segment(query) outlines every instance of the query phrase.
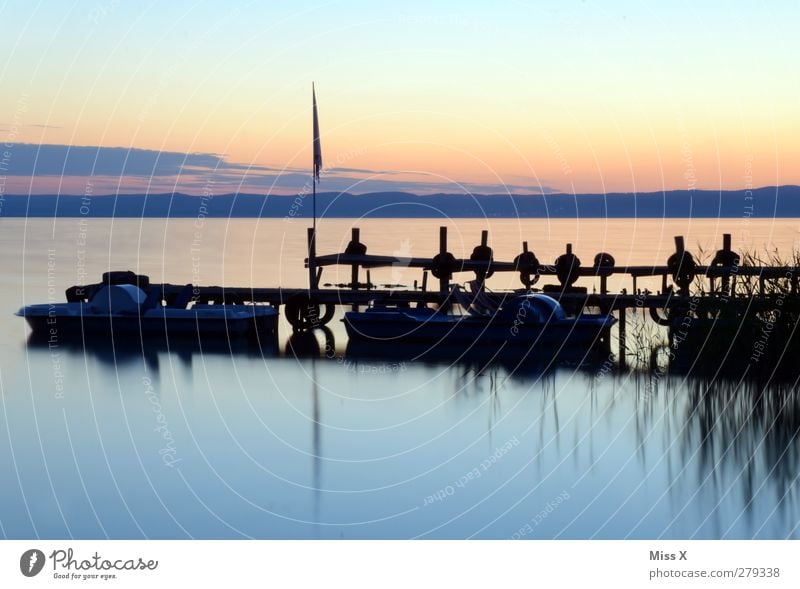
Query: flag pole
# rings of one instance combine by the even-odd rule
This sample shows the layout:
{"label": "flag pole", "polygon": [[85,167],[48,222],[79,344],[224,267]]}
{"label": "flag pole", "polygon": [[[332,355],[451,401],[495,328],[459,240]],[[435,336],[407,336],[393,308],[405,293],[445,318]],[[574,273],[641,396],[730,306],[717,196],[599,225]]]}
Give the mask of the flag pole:
{"label": "flag pole", "polygon": [[308,260],[309,276],[309,290],[318,289],[316,268],[316,185],[320,178],[320,173],[322,166],[322,161],[317,108],[314,83],[312,82],[313,145],[312,174],[312,227],[309,231],[309,256]]}
{"label": "flag pole", "polygon": [[312,225],[315,232],[316,232],[316,184],[317,182],[315,178],[313,181],[312,196],[312,210],[313,218]]}
{"label": "flag pole", "polygon": [[312,226],[309,237],[309,262],[308,266],[309,270],[309,289],[312,290],[317,287],[316,280],[316,250],[315,246],[316,238],[316,178],[312,177]]}

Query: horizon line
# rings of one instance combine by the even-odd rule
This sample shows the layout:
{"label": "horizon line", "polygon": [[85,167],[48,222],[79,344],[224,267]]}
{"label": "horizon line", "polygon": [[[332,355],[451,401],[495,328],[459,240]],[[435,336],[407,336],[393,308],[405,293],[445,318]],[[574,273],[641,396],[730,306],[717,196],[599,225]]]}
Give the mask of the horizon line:
{"label": "horizon line", "polygon": [[[510,191],[500,192],[414,192],[406,190],[384,190],[361,192],[339,191],[319,191],[316,195],[332,195],[366,196],[381,194],[401,194],[424,198],[438,196],[468,197],[485,196],[547,197],[558,196],[570,196],[574,197],[587,196],[636,195],[665,194],[679,192],[727,193],[742,192],[751,192],[767,190],[777,190],[787,188],[799,188],[800,184],[782,184],[752,187],[730,188],[673,188],[658,190],[634,191],[574,192],[553,191],[549,192],[537,191],[527,192]],[[246,196],[291,198],[306,195],[303,190],[292,192],[222,192],[218,194],[196,193],[189,191],[155,192],[126,192],[94,194],[90,193],[79,194],[65,193],[5,193],[0,189],[0,201],[7,198],[49,197],[66,198],[101,198],[146,196],[150,197],[181,196],[200,198],[216,198],[230,196]]]}

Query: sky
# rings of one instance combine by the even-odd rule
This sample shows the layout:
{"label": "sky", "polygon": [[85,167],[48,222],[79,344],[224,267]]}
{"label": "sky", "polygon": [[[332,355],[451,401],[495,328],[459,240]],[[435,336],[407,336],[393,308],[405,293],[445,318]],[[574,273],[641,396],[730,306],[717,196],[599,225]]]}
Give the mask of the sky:
{"label": "sky", "polygon": [[677,189],[732,189],[800,183],[800,118],[797,113],[800,6],[797,2],[740,3],[652,2],[415,2],[134,2],[126,0],[0,2],[0,194],[229,193],[295,194],[308,185],[311,163],[311,83],[316,82],[324,169],[319,190],[359,192],[398,190],[422,193],[646,192]]}

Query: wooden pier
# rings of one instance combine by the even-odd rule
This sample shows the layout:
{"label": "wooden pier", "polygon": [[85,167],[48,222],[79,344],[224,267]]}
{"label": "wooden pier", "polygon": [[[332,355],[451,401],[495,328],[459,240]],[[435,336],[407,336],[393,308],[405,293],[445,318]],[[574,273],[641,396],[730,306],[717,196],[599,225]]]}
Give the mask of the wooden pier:
{"label": "wooden pier", "polygon": [[[691,314],[694,318],[737,317],[781,308],[797,310],[800,306],[798,291],[799,268],[792,266],[744,266],[731,247],[730,235],[724,235],[722,247],[708,265],[700,265],[686,248],[682,236],[675,237],[675,252],[661,265],[618,266],[610,253],[598,252],[587,266],[574,253],[571,244],[566,244],[565,251],[551,264],[541,263],[527,242],[523,242],[520,254],[511,261],[496,261],[488,242],[488,232],[484,231],[469,258],[457,258],[448,250],[447,227],[440,227],[438,252],[431,257],[400,257],[369,254],[367,246],[361,242],[359,228],[353,228],[351,240],[342,253],[316,255],[314,229],[308,229],[308,288],[263,287],[257,288],[164,284],[148,286],[160,288],[164,304],[186,305],[190,301],[211,304],[267,304],[280,308],[295,331],[323,327],[332,319],[338,306],[357,307],[376,301],[398,306],[425,305],[449,307],[454,274],[471,273],[480,284],[497,272],[519,273],[520,289],[489,292],[490,296],[502,298],[523,292],[543,292],[557,299],[568,311],[581,312],[585,309],[615,314],[618,320],[619,364],[625,365],[627,312],[632,309],[647,309],[651,318],[660,325],[669,326],[678,318]],[[370,269],[395,266],[419,269],[422,274],[412,288],[379,288],[371,282]],[[350,266],[350,283],[321,286],[324,268],[330,266]],[[87,300],[106,282],[68,288],[67,301]],[[608,278],[616,275],[626,275],[630,285],[619,292],[609,292]],[[642,278],[657,279],[661,287],[654,292],[639,287]],[[592,293],[584,286],[576,286],[576,281],[587,278],[595,279]],[[741,286],[746,283],[750,289],[743,293]],[[429,289],[429,275],[436,283]]]}

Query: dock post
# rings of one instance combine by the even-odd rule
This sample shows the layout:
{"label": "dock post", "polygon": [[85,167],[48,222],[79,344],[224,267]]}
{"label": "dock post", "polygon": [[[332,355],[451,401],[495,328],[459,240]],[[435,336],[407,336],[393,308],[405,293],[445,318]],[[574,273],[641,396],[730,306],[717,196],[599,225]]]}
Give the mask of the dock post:
{"label": "dock post", "polygon": [[[600,275],[600,289],[601,295],[606,295],[608,292],[607,284],[607,280],[608,274],[604,273]],[[595,265],[600,265],[599,263]],[[597,255],[600,256],[600,254]]]}
{"label": "dock post", "polygon": [[[358,290],[359,286],[359,265],[356,263],[351,265],[351,288],[354,290]],[[351,243],[360,243],[360,229],[354,226],[351,230]]]}
{"label": "dock post", "polygon": [[[723,234],[723,250],[726,256],[726,264],[728,267],[728,271],[723,276],[721,281],[722,285],[721,289],[724,296],[728,296],[730,292],[730,264],[732,257],[731,253],[732,247],[732,243],[731,234]],[[713,293],[713,278],[711,290]]]}
{"label": "dock post", "polygon": [[695,276],[695,265],[694,260],[690,253],[686,251],[685,246],[684,237],[679,235],[674,237],[675,247],[675,253],[670,256],[667,264],[670,269],[673,281],[678,288],[677,294],[684,297],[689,295],[691,282]]}
{"label": "dock post", "polygon": [[484,269],[479,269],[475,270],[475,278],[482,288],[484,287],[486,279],[491,273],[492,250],[488,246],[488,230],[482,230],[480,246],[476,247],[470,257],[470,260],[481,261],[486,261],[488,266]]}
{"label": "dock post", "polygon": [[309,285],[309,290],[316,290],[318,286],[316,267],[316,257],[315,230],[313,227],[308,229],[308,263]]}
{"label": "dock post", "polygon": [[[443,261],[447,253],[447,227],[441,225],[439,235],[439,253]],[[449,292],[449,273],[445,271],[441,273],[440,280],[440,293],[445,297]]]}
{"label": "dock post", "polygon": [[619,365],[621,369],[627,368],[626,367],[626,307],[620,307],[618,310],[619,320],[618,318],[619,332]]}

